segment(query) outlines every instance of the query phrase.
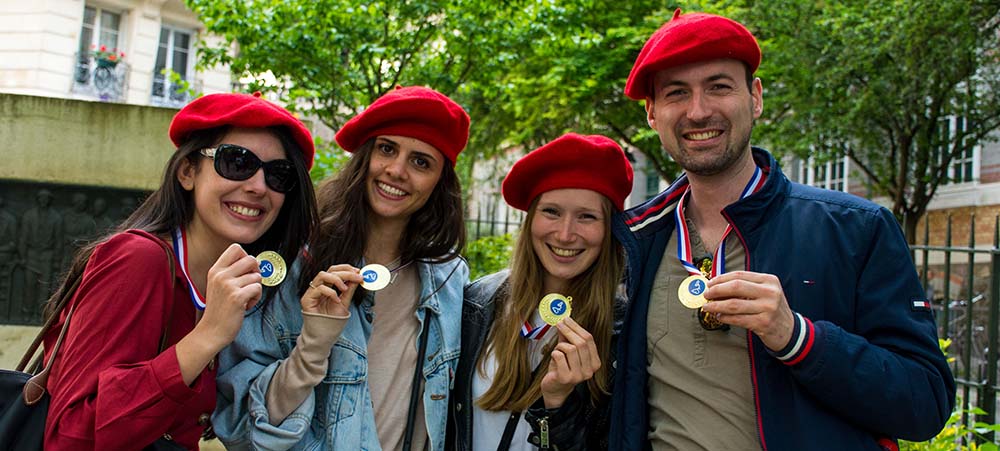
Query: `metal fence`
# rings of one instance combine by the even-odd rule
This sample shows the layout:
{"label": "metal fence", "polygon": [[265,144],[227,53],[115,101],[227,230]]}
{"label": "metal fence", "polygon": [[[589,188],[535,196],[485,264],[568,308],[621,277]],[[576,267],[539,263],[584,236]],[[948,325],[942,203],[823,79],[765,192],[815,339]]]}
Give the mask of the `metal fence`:
{"label": "metal fence", "polygon": [[[945,220],[943,235],[933,240],[939,244],[931,244],[931,222],[929,216],[924,222],[923,243],[910,246],[918,272],[932,302],[936,315],[939,337],[952,340],[947,352],[952,361],[952,370],[959,388],[960,403],[963,409],[962,422],[970,426],[975,422],[996,423],[998,379],[998,321],[1000,310],[1000,223],[1000,217],[993,218],[991,244],[977,245],[976,215],[969,215],[968,240],[965,246],[953,242],[953,218],[949,215]],[[968,409],[972,407],[980,407],[986,414],[971,418]],[[978,230],[981,238],[988,233],[981,224]],[[942,224],[936,224],[935,234],[940,236]],[[993,441],[992,433],[987,437]]]}
{"label": "metal fence", "polygon": [[500,235],[517,232],[525,216],[524,212],[504,207],[501,214],[499,210],[502,202],[498,196],[480,204],[476,212],[476,218],[469,217],[465,218],[468,240],[472,241],[482,237]]}

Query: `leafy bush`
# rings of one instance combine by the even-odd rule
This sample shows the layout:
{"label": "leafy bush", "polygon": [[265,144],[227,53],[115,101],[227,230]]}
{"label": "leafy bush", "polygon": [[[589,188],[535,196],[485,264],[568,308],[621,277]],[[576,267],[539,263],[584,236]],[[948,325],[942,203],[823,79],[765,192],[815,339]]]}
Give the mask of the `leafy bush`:
{"label": "leafy bush", "polygon": [[[975,422],[974,426],[970,428],[961,422],[963,410],[958,407],[952,414],[942,431],[934,438],[925,442],[915,442],[899,441],[900,451],[951,451],[955,450],[968,451],[995,451],[1000,450],[997,445],[989,442],[977,443],[971,440],[976,439],[985,440],[985,434],[991,431],[1000,431],[1000,425],[991,425],[980,422]],[[986,412],[978,408],[973,408],[966,411],[971,416],[985,415]],[[971,442],[964,445],[963,440]]]}
{"label": "leafy bush", "polygon": [[483,237],[469,243],[466,247],[464,255],[470,265],[470,280],[474,280],[482,276],[490,274],[506,268],[510,260],[514,239],[512,234],[499,235]]}

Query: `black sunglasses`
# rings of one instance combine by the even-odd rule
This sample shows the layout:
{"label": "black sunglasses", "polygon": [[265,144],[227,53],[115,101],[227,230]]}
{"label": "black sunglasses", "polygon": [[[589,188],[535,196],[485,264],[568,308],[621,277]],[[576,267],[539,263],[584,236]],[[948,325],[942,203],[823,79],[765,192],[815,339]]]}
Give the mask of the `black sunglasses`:
{"label": "black sunglasses", "polygon": [[247,180],[255,174],[259,169],[264,168],[265,182],[268,187],[276,192],[285,193],[291,192],[295,188],[297,181],[296,171],[292,162],[287,159],[281,159],[263,162],[249,149],[233,144],[221,144],[213,148],[206,148],[199,151],[203,156],[214,159],[214,168],[219,175],[227,179],[237,181]]}

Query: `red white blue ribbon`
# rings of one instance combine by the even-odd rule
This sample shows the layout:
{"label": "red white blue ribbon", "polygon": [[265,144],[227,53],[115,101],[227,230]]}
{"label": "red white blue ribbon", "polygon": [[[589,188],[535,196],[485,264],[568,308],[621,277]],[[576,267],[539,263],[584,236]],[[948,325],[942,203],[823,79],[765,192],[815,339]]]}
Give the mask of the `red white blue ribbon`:
{"label": "red white blue ribbon", "polygon": [[521,328],[521,336],[530,339],[538,340],[542,338],[551,327],[548,323],[538,327],[532,327],[531,323],[527,319],[523,324]]}
{"label": "red white blue ribbon", "polygon": [[182,228],[178,227],[172,234],[173,247],[183,273],[187,281],[192,301],[195,307],[200,310],[204,310],[206,306],[203,296],[200,294],[190,278],[187,267],[187,245],[186,234]]}
{"label": "red white blue ribbon", "polygon": [[[675,221],[678,234],[677,247],[678,259],[684,268],[692,275],[702,275],[701,270],[693,263],[692,248],[688,228],[684,216],[684,203],[690,192],[690,186],[688,186],[678,202],[675,212]],[[728,224],[713,258],[711,271],[707,277],[712,278],[725,273],[725,240],[732,229],[732,225]],[[753,175],[741,193],[740,199],[746,198],[759,190],[766,181],[766,176],[760,167],[755,167]]]}

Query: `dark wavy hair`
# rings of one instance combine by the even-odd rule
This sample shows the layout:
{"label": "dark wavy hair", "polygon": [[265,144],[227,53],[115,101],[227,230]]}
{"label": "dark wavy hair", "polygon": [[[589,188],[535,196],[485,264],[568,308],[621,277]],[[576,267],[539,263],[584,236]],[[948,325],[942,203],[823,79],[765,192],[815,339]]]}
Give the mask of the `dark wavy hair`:
{"label": "dark wavy hair", "polygon": [[[55,304],[73,286],[73,282],[81,276],[88,261],[96,246],[118,233],[131,229],[139,229],[155,235],[167,235],[177,227],[188,224],[193,218],[195,207],[192,193],[183,188],[176,177],[184,160],[196,166],[203,157],[200,153],[201,149],[219,144],[232,127],[225,126],[194,132],[172,155],[165,168],[160,186],[124,221],[105,236],[90,243],[76,252],[69,270],[65,274],[58,288],[46,304],[45,311],[46,319],[54,313]],[[296,188],[285,196],[285,200],[276,220],[258,240],[252,243],[242,243],[247,252],[254,255],[266,249],[277,250],[287,262],[293,261],[301,248],[318,224],[315,195],[301,148],[284,127],[268,127],[284,148],[287,157],[294,165],[297,178]]]}
{"label": "dark wavy hair", "polygon": [[[333,178],[321,184],[317,194],[320,223],[309,244],[309,257],[300,276],[300,294],[317,273],[337,263],[359,264],[362,259],[369,232],[370,205],[365,185],[375,141],[374,137],[365,142],[352,156],[345,167]],[[462,208],[460,180],[450,163],[443,164],[441,176],[426,204],[410,217],[401,240],[401,262],[444,262],[459,257],[467,239]]]}

